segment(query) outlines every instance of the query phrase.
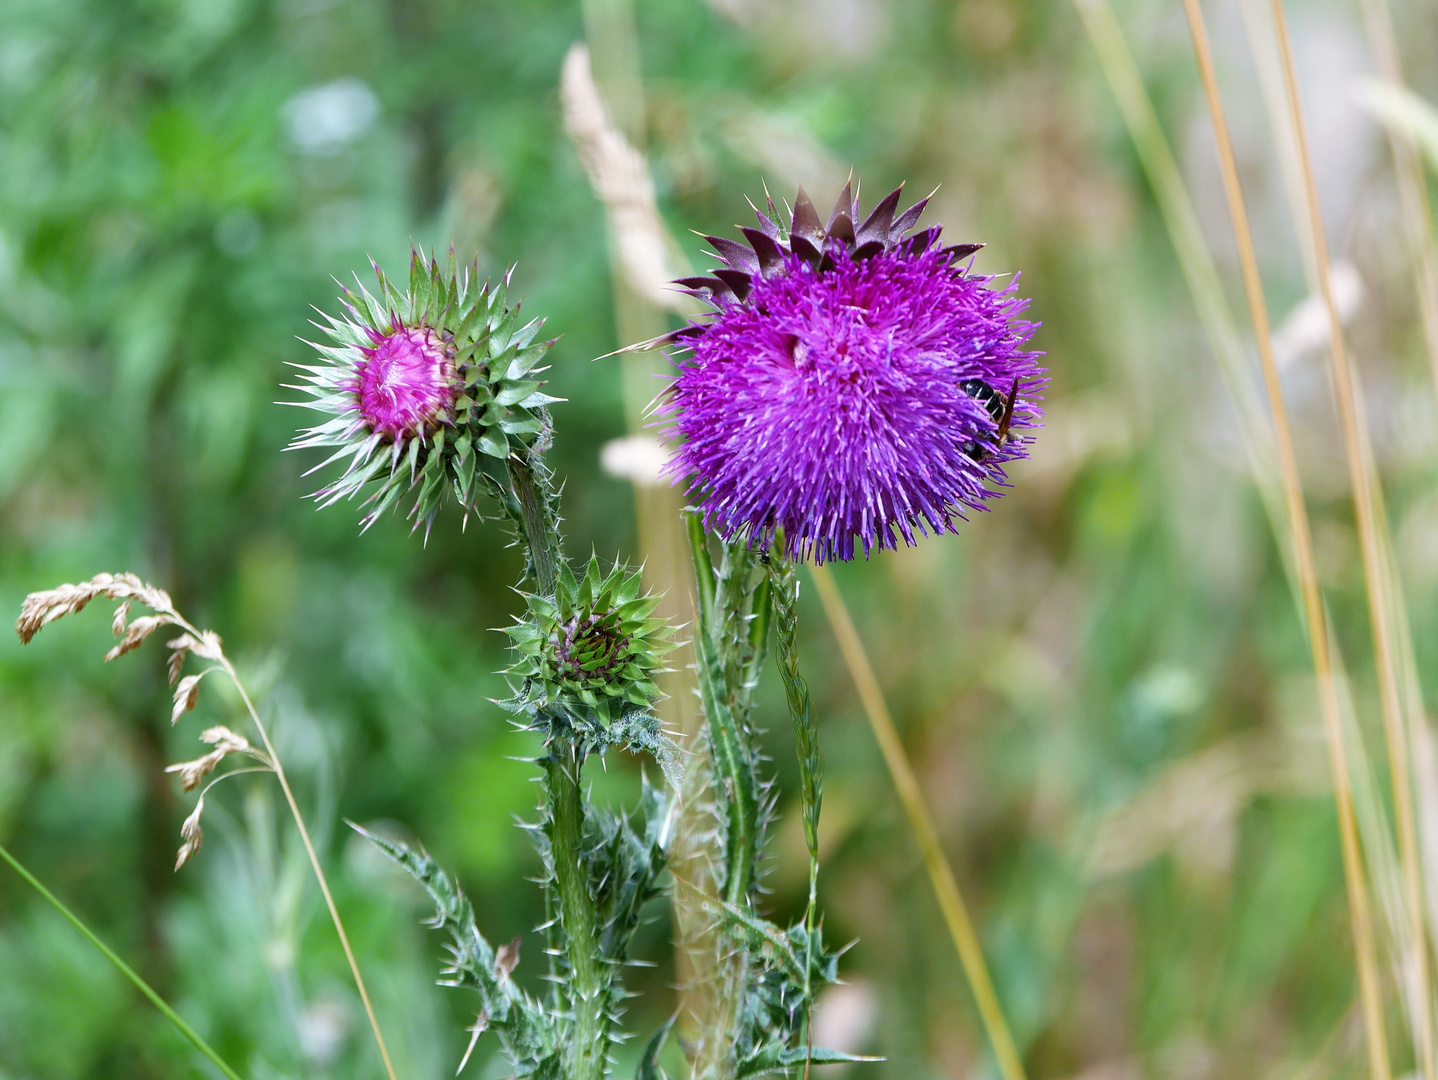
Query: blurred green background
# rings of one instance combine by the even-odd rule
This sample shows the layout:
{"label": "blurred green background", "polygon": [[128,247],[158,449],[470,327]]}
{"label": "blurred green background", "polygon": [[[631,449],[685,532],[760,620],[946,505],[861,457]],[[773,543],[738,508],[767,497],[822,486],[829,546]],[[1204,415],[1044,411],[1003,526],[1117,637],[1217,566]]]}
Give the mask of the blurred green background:
{"label": "blurred green background", "polygon": [[[871,201],[903,179],[957,240],[984,240],[981,271],[1019,270],[1051,369],[1050,422],[1007,496],[955,536],[836,570],[918,768],[1033,1077],[1105,1079],[1346,1076],[1361,1067],[1339,856],[1305,644],[1224,393],[1142,173],[1069,0],[634,0],[644,108],[637,121],[666,221],[698,263],[697,238],[746,219],[744,197],[806,185],[826,208],[853,164]],[[463,881],[490,939],[502,942],[542,921],[533,854],[512,819],[533,810],[529,742],[493,706],[519,563],[500,530],[443,516],[425,547],[398,516],[360,537],[352,507],[314,512],[301,471],[318,460],[280,453],[303,415],[282,407],[285,363],[306,360],[310,304],[335,311],[333,276],[368,275],[367,255],[402,277],[410,242],[455,246],[493,275],[516,263],[515,289],[561,338],[552,355],[559,468],[572,547],[639,558],[630,485],[600,470],[599,447],[626,430],[620,362],[590,360],[618,346],[605,221],[560,118],[559,67],[587,24],[577,0],[0,0],[0,609],[16,612],[27,591],[127,568],[170,590],[191,621],[220,631],[270,717],[325,855],[402,1078],[453,1076],[473,1015],[469,995],[433,986],[441,941],[420,926],[422,900],[340,822],[384,823],[418,839]],[[250,1078],[381,1076],[336,940],[272,782],[238,778],[210,796],[205,849],[181,874],[171,868],[189,805],[162,766],[195,756],[201,726],[236,721],[236,704],[217,686],[172,730],[160,647],[103,667],[109,621],[94,610],[21,645],[0,640],[0,836]],[[821,894],[832,939],[857,939],[827,1021],[886,1062],[848,1070],[873,1080],[984,1076],[993,1069],[949,940],[826,623],[805,590],[805,649],[828,761]],[[1351,101],[1351,81],[1370,67],[1354,3],[1300,0],[1292,16],[1334,250],[1361,284],[1351,320],[1424,672],[1438,659],[1435,417],[1381,130]],[[0,872],[0,1079],[122,1080],[208,1075],[188,1046],[65,924],[7,871]],[[1299,312],[1285,368],[1315,520],[1320,567],[1368,716],[1362,585],[1326,382]],[[1234,299],[1239,297],[1211,137],[1178,4],[1126,0],[1118,8]],[[1307,292],[1237,1],[1218,0],[1209,11],[1276,319]],[[805,886],[791,738],[777,687],[768,686],[769,749],[780,786],[770,902],[780,916],[801,910]],[[647,1032],[674,1008],[669,915],[661,904],[639,939],[632,1020]],[[1438,19],[1430,5],[1397,9],[1411,84],[1431,98],[1438,89]],[[594,772],[597,799],[629,797],[640,765],[618,757]],[[506,1076],[489,1039],[463,1075]],[[533,980],[541,953],[530,933],[518,977]],[[588,28],[629,14],[593,0]]]}

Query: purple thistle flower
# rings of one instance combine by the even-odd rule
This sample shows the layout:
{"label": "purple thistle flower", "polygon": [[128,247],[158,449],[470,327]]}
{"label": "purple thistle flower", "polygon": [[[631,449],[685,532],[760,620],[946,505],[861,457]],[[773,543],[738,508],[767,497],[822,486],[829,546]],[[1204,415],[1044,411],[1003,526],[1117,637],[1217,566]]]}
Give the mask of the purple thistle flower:
{"label": "purple thistle flower", "polygon": [[351,388],[357,399],[357,409],[366,427],[391,443],[405,437],[427,434],[448,418],[458,393],[451,348],[439,340],[431,328],[407,328],[395,320],[387,334],[366,326],[365,330],[374,346],[359,348],[364,359],[357,364],[357,376]]}
{"label": "purple thistle flower", "polygon": [[780,530],[788,555],[822,561],[854,559],[857,539],[864,552],[915,543],[915,534],[953,532],[967,509],[979,510],[1007,484],[1003,464],[1024,457],[1042,415],[1035,398],[1047,381],[1034,353],[1024,348],[1038,325],[1018,318],[1028,304],[1017,296],[1017,276],[1003,287],[970,270],[975,244],[940,247],[938,226],[910,235],[927,199],[895,218],[900,190],[892,191],[858,227],[858,204],[847,185],[826,226],[801,188],[787,233],[776,224],[772,200],[757,229],[742,230],[749,244],[709,237],[724,264],[711,277],[683,279],[679,284],[714,305],[717,312],[666,337],[690,350],[658,407],[678,445],[666,469],[701,509],[707,529],[767,547]]}

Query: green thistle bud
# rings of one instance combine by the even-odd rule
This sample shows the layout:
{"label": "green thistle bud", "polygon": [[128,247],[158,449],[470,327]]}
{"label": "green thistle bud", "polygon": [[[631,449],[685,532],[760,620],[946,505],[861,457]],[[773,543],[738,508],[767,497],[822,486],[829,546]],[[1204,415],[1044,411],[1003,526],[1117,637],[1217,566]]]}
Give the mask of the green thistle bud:
{"label": "green thistle bud", "polygon": [[529,617],[506,629],[519,656],[508,672],[525,681],[519,699],[526,704],[561,709],[575,719],[589,713],[607,727],[629,710],[648,711],[660,693],[654,679],[661,670],[664,656],[673,648],[672,629],[665,619],[652,617],[661,599],[641,592],[640,573],[618,564],[605,576],[597,557],[591,557],[583,577],[577,579],[568,565],[560,568],[554,597],[526,594]]}
{"label": "green thistle bud", "polygon": [[408,290],[396,290],[376,265],[377,296],[359,285],[357,292],[344,288],[345,317],[324,316],[321,328],[334,344],[314,344],[326,363],[296,366],[306,373],[298,387],[313,399],[294,403],[329,415],[329,419],[300,433],[289,448],[334,447],[334,454],[311,471],[342,462],[342,474],[313,495],[323,505],[362,495],[366,530],[407,491],[418,489],[410,516],[427,531],[450,491],[468,512],[485,457],[500,460],[535,441],[547,425],[543,407],[556,399],[541,392],[538,367],[552,342],[534,342],[543,320],[519,324],[518,307],[505,306],[509,274],[497,288],[472,288],[478,265],[458,273],[452,249],[446,269],[414,249]]}

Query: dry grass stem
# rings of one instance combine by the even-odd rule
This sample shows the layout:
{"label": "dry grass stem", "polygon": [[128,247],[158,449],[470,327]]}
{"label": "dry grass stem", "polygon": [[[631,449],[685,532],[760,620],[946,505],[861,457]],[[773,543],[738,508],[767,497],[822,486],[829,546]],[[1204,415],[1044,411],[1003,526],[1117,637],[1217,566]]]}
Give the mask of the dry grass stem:
{"label": "dry grass stem", "polygon": [[1394,623],[1386,585],[1384,547],[1378,530],[1377,483],[1368,466],[1371,456],[1358,413],[1355,372],[1351,369],[1331,278],[1328,251],[1282,0],[1272,0],[1273,17],[1294,134],[1299,151],[1307,223],[1316,257],[1319,286],[1329,313],[1334,388],[1337,398],[1346,451],[1367,594],[1384,731],[1388,750],[1405,905],[1409,919],[1419,1009],[1415,1018],[1420,1065],[1430,1080],[1434,1066],[1433,1028],[1426,931],[1411,789],[1411,764],[1393,639]]}
{"label": "dry grass stem", "polygon": [[889,771],[912,830],[972,992],[1001,1073],[1005,1080],[1024,1080],[1024,1068],[994,988],[973,923],[923,797],[921,787],[909,761],[861,641],[828,566],[816,565],[811,570],[816,589]]}
{"label": "dry grass stem", "polygon": [[1341,710],[1326,614],[1316,572],[1312,538],[1287,411],[1274,356],[1268,314],[1235,158],[1198,0],[1184,0],[1199,68],[1217,140],[1225,190],[1275,433],[1279,467],[1287,504],[1294,563],[1298,575],[1329,750],[1361,998],[1368,1037],[1370,1067],[1375,1080],[1387,1080],[1390,1073],[1377,966],[1377,955],[1355,819],[1350,772],[1344,742]]}
{"label": "dry grass stem", "polygon": [[654,186],[645,158],[614,124],[593,77],[588,49],[583,45],[574,45],[564,60],[560,91],[565,126],[595,193],[606,207],[617,264],[636,293],[651,304],[682,313],[696,310],[691,299],[671,287],[672,274],[668,232],[659,216]]}
{"label": "dry grass stem", "polygon": [[[356,960],[326,878],[284,770],[266,728],[214,631],[196,629],[177,612],[169,595],[131,573],[101,574],[84,583],[65,585],[27,595],[15,627],[22,642],[27,644],[41,628],[61,617],[78,612],[99,596],[121,601],[112,618],[112,631],[122,639],[105,657],[107,661],[133,650],[160,626],[174,625],[183,632],[167,644],[171,651],[167,667],[171,684],[177,683],[172,721],[189,710],[204,672],[181,680],[182,667],[189,654],[212,662],[226,674],[237,691],[263,744],[262,752],[222,725],[203,731],[201,738],[216,749],[199,759],[169,767],[166,772],[179,772],[184,790],[192,790],[230,753],[243,753],[261,762],[263,767],[274,774],[281,787],[343,949],[385,1067],[389,1080],[397,1080],[393,1065]],[[183,866],[202,845],[203,791],[190,815],[183,821],[176,870]],[[132,600],[152,609],[155,614],[127,621]]]}

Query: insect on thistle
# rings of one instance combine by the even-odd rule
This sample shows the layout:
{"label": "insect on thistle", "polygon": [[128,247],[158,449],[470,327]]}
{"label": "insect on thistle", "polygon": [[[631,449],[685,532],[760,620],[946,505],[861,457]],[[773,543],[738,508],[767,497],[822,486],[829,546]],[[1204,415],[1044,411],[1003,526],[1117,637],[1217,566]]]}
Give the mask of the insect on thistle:
{"label": "insect on thistle", "polygon": [[1013,417],[1019,383],[1019,378],[1015,377],[1008,395],[1004,395],[982,379],[973,378],[964,380],[960,383],[960,389],[984,405],[997,426],[995,434],[995,446],[991,448],[985,446],[978,440],[970,440],[964,443],[962,449],[965,454],[976,462],[984,461],[1003,445],[1007,438]]}

